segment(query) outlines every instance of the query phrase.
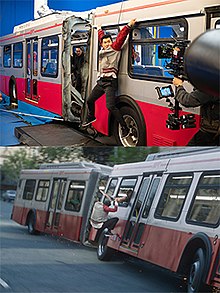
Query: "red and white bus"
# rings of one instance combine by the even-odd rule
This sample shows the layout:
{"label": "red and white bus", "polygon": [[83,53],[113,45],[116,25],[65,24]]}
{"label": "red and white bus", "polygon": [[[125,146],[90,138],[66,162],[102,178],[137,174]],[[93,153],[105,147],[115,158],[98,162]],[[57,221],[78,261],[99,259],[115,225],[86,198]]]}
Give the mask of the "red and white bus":
{"label": "red and white bus", "polygon": [[[156,85],[160,87],[171,83],[172,78],[165,65],[166,59],[158,59],[158,49],[161,44],[174,44],[174,38],[178,41],[187,40],[191,41],[207,29],[219,27],[220,20],[219,15],[220,8],[218,0],[151,0],[147,2],[143,0],[131,0],[96,8],[94,12],[85,17],[85,13],[80,17],[70,13],[55,13],[15,27],[14,33],[0,39],[0,75],[1,81],[0,90],[11,96],[11,102],[32,113],[49,114],[68,121],[79,121],[79,111],[89,93],[96,82],[98,67],[98,52],[99,48],[97,30],[99,24],[107,32],[111,33],[115,38],[121,28],[133,18],[137,17],[137,22],[123,48],[119,74],[119,86],[117,96],[117,104],[123,114],[131,134],[125,139],[121,139],[121,128],[107,110],[104,96],[96,102],[96,121],[93,125],[97,131],[105,135],[114,135],[119,145],[130,146],[148,145],[167,146],[185,146],[198,129],[199,125],[199,109],[183,109],[180,114],[193,113],[196,117],[196,128],[173,130],[166,127],[166,121],[170,111],[165,100],[159,100],[155,89]],[[70,57],[75,47],[80,45],[84,46],[86,53],[86,61],[81,71],[83,79],[81,95],[71,86],[71,72]],[[134,53],[138,55],[138,59],[134,59]]]}
{"label": "red and white bus", "polygon": [[95,200],[95,197],[98,186],[105,186],[112,168],[104,165],[80,162],[82,163],[43,164],[40,169],[32,170],[22,170],[19,182],[17,189],[17,193],[12,212],[12,219],[16,222],[22,225],[26,225],[30,234],[38,232],[43,232],[63,237],[71,240],[84,242],[87,237],[87,228],[88,216]]}
{"label": "red and white bus", "polygon": [[[89,237],[91,241],[98,241],[97,255],[100,260],[108,260],[112,255],[113,251],[119,251],[165,268],[187,278],[188,292],[203,292],[204,286],[208,285],[220,289],[220,148],[211,150],[203,149],[194,153],[188,149],[186,154],[162,154],[154,155],[154,159],[139,163],[115,165],[111,175],[105,192],[113,197],[124,197],[130,192],[129,198],[124,202],[120,203],[116,213],[110,213],[110,217],[117,217],[118,221],[113,229],[104,228],[100,237],[96,239],[97,230],[92,227]],[[105,204],[106,197],[102,198]],[[106,221],[105,227],[109,226]]]}

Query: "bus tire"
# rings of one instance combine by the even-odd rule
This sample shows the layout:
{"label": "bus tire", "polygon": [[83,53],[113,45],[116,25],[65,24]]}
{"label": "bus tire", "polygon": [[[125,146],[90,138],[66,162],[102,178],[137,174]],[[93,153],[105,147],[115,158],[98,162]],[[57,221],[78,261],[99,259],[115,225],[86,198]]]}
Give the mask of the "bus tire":
{"label": "bus tire", "polygon": [[203,282],[203,277],[205,269],[205,257],[204,250],[201,248],[199,248],[195,253],[192,261],[190,266],[188,278],[187,287],[187,292],[190,293],[200,292],[204,292],[205,286],[205,285]]}
{"label": "bus tire", "polygon": [[9,89],[10,105],[12,105],[17,106],[18,102],[17,98],[17,94],[16,81],[14,77],[12,76],[9,82]]}
{"label": "bus tire", "polygon": [[125,121],[130,132],[128,137],[124,138],[121,137],[121,128],[119,124],[116,120],[114,120],[113,129],[113,133],[115,137],[117,144],[126,147],[142,146],[146,146],[146,132],[144,122],[142,122],[140,117],[136,111],[132,108],[127,106],[124,106],[120,108],[121,115],[122,114]]}
{"label": "bus tire", "polygon": [[102,261],[106,261],[110,260],[110,259],[112,255],[113,249],[109,248],[107,245],[108,240],[109,236],[109,232],[108,228],[105,228],[101,234],[98,241],[97,255],[98,259]]}
{"label": "bus tire", "polygon": [[28,216],[27,225],[28,229],[28,233],[32,235],[36,234],[35,225],[35,220],[34,213],[32,213]]}

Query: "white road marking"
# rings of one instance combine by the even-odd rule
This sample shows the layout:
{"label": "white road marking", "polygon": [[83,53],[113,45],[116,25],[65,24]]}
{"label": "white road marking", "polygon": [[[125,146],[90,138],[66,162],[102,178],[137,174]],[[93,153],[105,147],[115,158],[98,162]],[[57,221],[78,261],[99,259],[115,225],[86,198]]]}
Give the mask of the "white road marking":
{"label": "white road marking", "polygon": [[0,278],[0,285],[5,288],[11,288],[9,286],[5,281]]}

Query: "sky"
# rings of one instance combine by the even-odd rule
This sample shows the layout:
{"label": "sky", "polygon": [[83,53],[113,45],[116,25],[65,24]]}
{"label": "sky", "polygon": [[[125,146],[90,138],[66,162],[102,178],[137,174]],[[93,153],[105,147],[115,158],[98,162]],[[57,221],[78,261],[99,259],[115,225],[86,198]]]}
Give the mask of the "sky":
{"label": "sky", "polygon": [[[34,19],[34,0],[0,0],[0,36],[5,36],[3,35],[9,34],[13,32],[13,28],[14,26]],[[48,6],[52,9],[57,10],[80,11],[84,11],[96,8],[97,7],[114,3],[121,1],[119,0],[48,0]]]}

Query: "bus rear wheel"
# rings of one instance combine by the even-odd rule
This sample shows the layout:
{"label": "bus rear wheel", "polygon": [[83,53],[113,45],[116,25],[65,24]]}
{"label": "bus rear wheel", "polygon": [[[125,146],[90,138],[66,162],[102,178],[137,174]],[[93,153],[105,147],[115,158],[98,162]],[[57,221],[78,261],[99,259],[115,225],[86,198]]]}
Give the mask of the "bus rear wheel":
{"label": "bus rear wheel", "polygon": [[205,292],[204,289],[205,289],[205,285],[203,282],[203,276],[205,268],[205,256],[204,252],[202,248],[199,248],[195,253],[193,259],[192,263],[191,263],[189,272],[187,288],[188,289],[187,292],[190,293],[201,292]]}
{"label": "bus rear wheel", "polygon": [[129,134],[126,138],[122,138],[122,132],[120,124],[116,121],[114,121],[114,123],[113,127],[114,127],[113,131],[117,144],[126,147],[145,146],[146,144],[146,140],[145,127],[141,121],[141,120],[138,114],[133,108],[126,106],[125,106],[120,109],[121,114],[122,114],[127,126],[129,129]]}
{"label": "bus rear wheel", "polygon": [[17,107],[18,102],[17,97],[16,81],[14,77],[11,77],[9,84],[9,89],[10,105],[16,107]]}
{"label": "bus rear wheel", "polygon": [[27,225],[28,229],[28,233],[32,235],[36,234],[35,225],[34,215],[35,214],[31,213],[28,218]]}
{"label": "bus rear wheel", "polygon": [[106,261],[110,260],[110,259],[112,255],[113,250],[107,246],[107,244],[109,236],[109,232],[108,228],[105,228],[101,234],[98,241],[97,255],[98,259],[102,261]]}

